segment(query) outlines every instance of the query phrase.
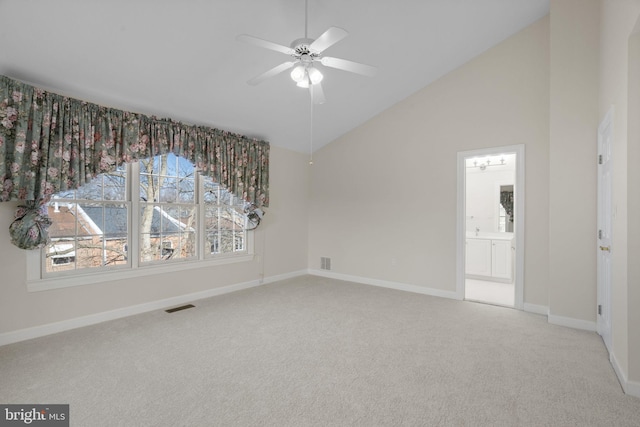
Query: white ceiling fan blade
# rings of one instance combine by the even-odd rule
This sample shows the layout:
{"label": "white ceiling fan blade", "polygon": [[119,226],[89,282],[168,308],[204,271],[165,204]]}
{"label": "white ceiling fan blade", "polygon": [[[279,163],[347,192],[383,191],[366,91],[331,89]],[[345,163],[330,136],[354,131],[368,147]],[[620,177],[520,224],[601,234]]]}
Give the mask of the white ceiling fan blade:
{"label": "white ceiling fan blade", "polygon": [[295,51],[289,47],[272,42],[252,36],[245,34],[241,34],[236,37],[236,40],[244,42],[268,49],[283,53],[288,55],[292,55]]}
{"label": "white ceiling fan blade", "polygon": [[320,61],[325,66],[343,70],[371,77],[375,76],[377,72],[377,68],[372,66],[342,59],[338,58],[330,57],[322,57]]}
{"label": "white ceiling fan blade", "polygon": [[320,83],[316,83],[311,85],[310,88],[312,99],[314,104],[321,104],[325,103],[326,99],[324,93],[324,92]]}
{"label": "white ceiling fan blade", "polygon": [[315,52],[320,53],[326,49],[344,38],[348,35],[347,31],[341,28],[337,27],[331,27],[326,31],[313,42],[309,45],[309,49]]}
{"label": "white ceiling fan blade", "polygon": [[249,80],[247,83],[251,85],[256,85],[260,83],[266,79],[274,76],[293,67],[295,64],[295,62],[286,62],[279,65]]}

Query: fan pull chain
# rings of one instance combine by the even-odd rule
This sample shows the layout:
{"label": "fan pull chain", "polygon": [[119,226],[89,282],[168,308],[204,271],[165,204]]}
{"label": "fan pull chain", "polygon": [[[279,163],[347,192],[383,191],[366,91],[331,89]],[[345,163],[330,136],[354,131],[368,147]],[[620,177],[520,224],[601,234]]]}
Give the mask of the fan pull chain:
{"label": "fan pull chain", "polygon": [[309,165],[313,165],[313,103],[314,105],[313,92],[311,85],[310,88],[310,129],[309,148],[310,152],[309,153]]}

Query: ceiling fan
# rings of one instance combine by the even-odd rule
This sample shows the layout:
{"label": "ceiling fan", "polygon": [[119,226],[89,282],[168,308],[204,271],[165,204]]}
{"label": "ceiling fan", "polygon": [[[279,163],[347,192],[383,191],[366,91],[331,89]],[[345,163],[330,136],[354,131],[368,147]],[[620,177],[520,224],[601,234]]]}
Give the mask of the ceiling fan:
{"label": "ceiling fan", "polygon": [[286,54],[291,56],[292,60],[283,63],[249,80],[247,84],[256,85],[267,79],[292,68],[291,77],[299,87],[310,89],[313,103],[322,104],[326,99],[320,83],[324,76],[317,67],[318,62],[324,66],[372,77],[378,70],[372,66],[343,59],[323,55],[324,51],[348,35],[347,31],[338,27],[331,27],[316,39],[309,38],[307,33],[308,13],[308,0],[305,0],[305,37],[294,40],[289,47],[249,35],[243,34],[236,36],[237,40]]}

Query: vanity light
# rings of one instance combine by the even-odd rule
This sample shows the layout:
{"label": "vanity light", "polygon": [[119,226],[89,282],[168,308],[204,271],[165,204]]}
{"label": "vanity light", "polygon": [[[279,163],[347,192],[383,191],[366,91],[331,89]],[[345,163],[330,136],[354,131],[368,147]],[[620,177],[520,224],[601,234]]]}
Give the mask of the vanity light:
{"label": "vanity light", "polygon": [[473,166],[465,166],[468,168],[476,168],[476,167],[483,171],[488,167],[497,166],[504,166],[508,165],[504,157],[501,157],[499,163],[492,163],[491,157],[488,157],[483,160],[479,162],[476,158],[473,161]]}

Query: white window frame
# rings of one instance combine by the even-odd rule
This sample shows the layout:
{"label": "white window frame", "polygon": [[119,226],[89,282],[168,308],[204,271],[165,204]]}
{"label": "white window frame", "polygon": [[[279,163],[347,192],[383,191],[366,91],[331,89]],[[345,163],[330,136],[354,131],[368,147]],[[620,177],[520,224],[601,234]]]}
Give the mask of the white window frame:
{"label": "white window frame", "polygon": [[26,282],[28,291],[33,292],[99,283],[167,273],[171,272],[253,261],[254,257],[254,230],[245,230],[244,250],[221,254],[211,254],[209,249],[205,250],[206,242],[204,218],[205,210],[205,205],[203,201],[204,183],[199,174],[196,174],[198,220],[197,225],[197,256],[190,259],[177,259],[168,261],[148,262],[141,263],[139,251],[140,247],[140,234],[138,226],[139,219],[132,217],[140,213],[140,204],[139,197],[130,197],[139,194],[139,177],[140,169],[139,162],[127,164],[127,202],[121,202],[129,205],[128,241],[129,249],[127,265],[88,269],[57,272],[46,276],[45,267],[46,258],[44,253],[46,249],[27,251],[27,273]]}

